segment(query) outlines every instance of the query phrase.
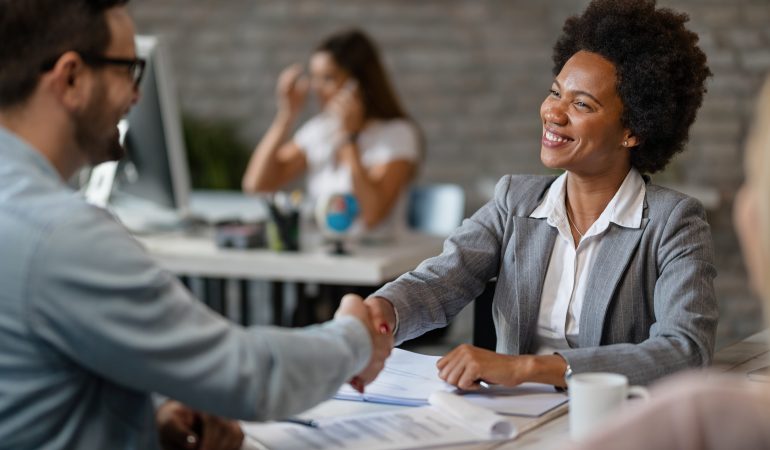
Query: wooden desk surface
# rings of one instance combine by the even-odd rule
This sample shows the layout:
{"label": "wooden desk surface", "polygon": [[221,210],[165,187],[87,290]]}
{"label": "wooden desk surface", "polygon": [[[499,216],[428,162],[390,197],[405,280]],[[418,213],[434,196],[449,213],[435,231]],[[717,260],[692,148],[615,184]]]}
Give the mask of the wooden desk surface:
{"label": "wooden desk surface", "polygon": [[713,364],[713,368],[726,372],[744,374],[756,369],[770,364],[770,330],[765,330],[749,337],[739,342],[722,349],[715,354]]}

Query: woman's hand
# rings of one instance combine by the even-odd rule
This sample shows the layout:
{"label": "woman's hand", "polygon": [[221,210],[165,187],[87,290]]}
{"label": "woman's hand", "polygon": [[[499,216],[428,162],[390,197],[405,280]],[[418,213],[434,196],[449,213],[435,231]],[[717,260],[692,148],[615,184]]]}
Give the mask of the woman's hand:
{"label": "woman's hand", "polygon": [[479,389],[479,381],[506,386],[515,386],[525,382],[535,382],[565,387],[564,375],[567,367],[565,359],[560,354],[544,355],[503,355],[467,344],[463,344],[457,347],[437,362],[440,378],[448,383],[466,390]]}
{"label": "woman's hand", "polygon": [[391,302],[381,297],[369,297],[364,302],[368,309],[374,324],[377,329],[386,332],[394,332],[396,325],[396,318],[394,306]]}
{"label": "woman's hand", "polygon": [[355,294],[347,294],[342,299],[339,307],[335,314],[335,317],[346,316],[352,316],[357,318],[368,328],[372,343],[372,351],[370,360],[367,366],[360,373],[356,374],[350,382],[351,386],[358,391],[363,393],[364,386],[372,382],[377,376],[384,366],[385,360],[389,357],[393,347],[393,335],[388,326],[381,323],[373,316],[370,307],[369,309],[361,297]]}
{"label": "woman's hand", "polygon": [[307,95],[309,84],[307,78],[302,75],[303,67],[299,64],[293,64],[282,71],[277,82],[276,91],[279,113],[293,119],[299,114],[304,105]]}
{"label": "woman's hand", "polygon": [[498,384],[508,386],[515,386],[525,381],[530,381],[533,370],[534,357],[530,355],[518,356],[500,354],[467,344],[463,344],[455,348],[437,362],[437,366],[439,370],[439,377],[446,382],[465,390],[474,390],[479,388],[479,382],[484,381],[491,384]]}
{"label": "woman's hand", "polygon": [[359,133],[363,128],[365,120],[365,110],[362,97],[356,81],[348,80],[345,84],[334,96],[330,101],[328,106],[328,110],[339,118],[342,130],[347,136],[353,136]]}

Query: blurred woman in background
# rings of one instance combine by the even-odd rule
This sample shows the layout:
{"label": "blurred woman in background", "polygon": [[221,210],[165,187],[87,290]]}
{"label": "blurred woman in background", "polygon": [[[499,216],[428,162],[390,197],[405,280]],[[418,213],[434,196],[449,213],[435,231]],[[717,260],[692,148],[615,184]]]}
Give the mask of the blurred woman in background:
{"label": "blurred woman in background", "polygon": [[[254,151],[242,181],[243,190],[250,193],[276,191],[303,173],[307,173],[307,192],[314,202],[336,193],[352,193],[358,201],[360,212],[359,226],[373,237],[391,237],[406,225],[406,199],[407,187],[415,176],[422,154],[422,143],[417,127],[404,111],[386,74],[376,47],[370,38],[360,30],[349,30],[332,35],[320,44],[311,56],[309,66],[310,77],[309,84],[299,63],[288,67],[280,75],[277,86],[278,110],[272,124]],[[308,87],[316,95],[322,110],[307,122],[292,136],[291,131],[305,103]]]}

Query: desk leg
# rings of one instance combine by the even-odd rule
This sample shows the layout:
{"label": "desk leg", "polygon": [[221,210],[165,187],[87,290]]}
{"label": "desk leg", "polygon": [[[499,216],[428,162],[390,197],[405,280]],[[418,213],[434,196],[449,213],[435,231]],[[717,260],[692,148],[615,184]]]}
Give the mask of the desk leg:
{"label": "desk leg", "polygon": [[273,312],[273,318],[272,322],[276,325],[283,325],[283,282],[271,282],[271,293]]}
{"label": "desk leg", "polygon": [[308,298],[308,297],[305,291],[305,283],[296,283],[296,292],[297,304],[293,316],[292,325],[298,327],[310,325],[318,322],[315,311],[315,307],[317,298]]}
{"label": "desk leg", "polygon": [[226,317],[225,298],[225,284],[223,279],[213,278],[205,278],[205,290],[206,294],[205,301],[211,308]]}
{"label": "desk leg", "polygon": [[250,324],[251,313],[250,304],[250,292],[249,290],[250,284],[249,280],[242,279],[238,281],[240,288],[240,323],[244,326],[249,326]]}

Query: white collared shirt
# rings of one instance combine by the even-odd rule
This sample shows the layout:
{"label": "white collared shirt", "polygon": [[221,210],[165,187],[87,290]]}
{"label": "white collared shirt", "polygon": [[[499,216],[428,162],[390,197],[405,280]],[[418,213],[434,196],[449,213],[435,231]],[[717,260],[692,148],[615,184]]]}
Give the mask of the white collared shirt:
{"label": "white collared shirt", "polygon": [[645,182],[637,170],[632,168],[603,212],[585,233],[576,248],[566,214],[565,200],[567,173],[560,176],[553,182],[545,198],[529,217],[547,219],[547,223],[558,230],[547,271],[542,292],[536,339],[536,354],[550,354],[557,350],[575,347],[578,341],[580,317],[583,303],[586,294],[585,289],[600,246],[602,237],[611,223],[628,228],[641,228],[644,199],[646,192]]}

